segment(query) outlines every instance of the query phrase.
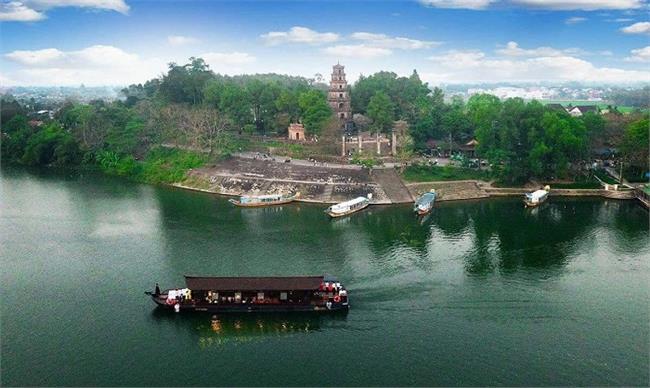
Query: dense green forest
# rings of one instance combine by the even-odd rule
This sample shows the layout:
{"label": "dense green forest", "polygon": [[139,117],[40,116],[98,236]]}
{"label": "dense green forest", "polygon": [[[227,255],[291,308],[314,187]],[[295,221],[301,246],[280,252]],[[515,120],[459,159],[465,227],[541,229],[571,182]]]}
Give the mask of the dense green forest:
{"label": "dense green forest", "polygon": [[[86,104],[67,102],[57,110],[53,119],[35,120],[24,106],[7,96],[2,100],[2,160],[8,162],[35,165],[77,165],[98,167],[105,171],[151,182],[171,182],[181,180],[186,170],[245,148],[250,135],[284,135],[289,122],[303,122],[309,136],[318,136],[336,124],[326,100],[326,86],[305,78],[273,74],[226,76],[213,73],[201,58],[191,58],[187,65],[169,64],[167,73],[158,78],[122,89],[123,100],[110,102],[96,101]],[[594,152],[606,148],[617,148],[625,162],[626,173],[639,178],[648,169],[648,115],[640,113],[623,115],[615,111],[604,115],[589,113],[577,118],[534,101],[528,102],[516,98],[503,101],[492,95],[474,95],[466,102],[457,97],[446,99],[441,89],[428,87],[414,71],[410,77],[400,77],[390,72],[381,72],[358,79],[350,89],[355,126],[360,130],[389,133],[393,128],[395,119],[409,123],[404,142],[407,156],[417,152],[428,152],[433,147],[453,147],[473,139],[478,141],[478,156],[490,162],[492,177],[504,182],[522,182],[532,178],[571,178],[579,175],[581,163],[594,157]]]}

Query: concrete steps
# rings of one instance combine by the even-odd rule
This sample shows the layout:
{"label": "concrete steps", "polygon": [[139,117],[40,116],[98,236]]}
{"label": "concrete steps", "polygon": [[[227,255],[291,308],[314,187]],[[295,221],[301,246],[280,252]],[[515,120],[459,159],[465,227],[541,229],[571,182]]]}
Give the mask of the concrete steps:
{"label": "concrete steps", "polygon": [[372,169],[371,178],[382,187],[386,195],[391,203],[406,203],[413,202],[413,199],[409,191],[394,168],[387,168],[383,169]]}

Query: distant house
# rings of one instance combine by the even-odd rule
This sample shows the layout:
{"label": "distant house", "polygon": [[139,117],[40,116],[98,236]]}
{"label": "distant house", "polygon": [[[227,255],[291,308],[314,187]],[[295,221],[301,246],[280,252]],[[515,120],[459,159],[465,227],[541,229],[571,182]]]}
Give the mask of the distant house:
{"label": "distant house", "polygon": [[582,116],[587,113],[590,112],[597,114],[599,113],[599,109],[598,106],[594,105],[587,105],[583,106],[567,107],[566,109],[569,114],[574,117],[578,117]]}

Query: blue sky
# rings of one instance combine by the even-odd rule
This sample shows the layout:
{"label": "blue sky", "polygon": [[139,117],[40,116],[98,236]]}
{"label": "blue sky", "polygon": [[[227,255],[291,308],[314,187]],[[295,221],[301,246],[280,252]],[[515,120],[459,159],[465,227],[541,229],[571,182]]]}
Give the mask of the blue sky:
{"label": "blue sky", "polygon": [[316,73],[327,75],[332,64],[338,61],[345,65],[351,79],[380,70],[389,70],[405,76],[417,69],[422,78],[434,85],[442,83],[572,81],[617,83],[650,82],[650,25],[647,0],[425,0],[415,1],[164,1],[95,0],[0,0],[0,82],[4,85],[118,85],[144,81],[163,72],[168,62],[184,63],[189,56],[203,56],[215,72],[228,74],[274,72],[312,77]]}

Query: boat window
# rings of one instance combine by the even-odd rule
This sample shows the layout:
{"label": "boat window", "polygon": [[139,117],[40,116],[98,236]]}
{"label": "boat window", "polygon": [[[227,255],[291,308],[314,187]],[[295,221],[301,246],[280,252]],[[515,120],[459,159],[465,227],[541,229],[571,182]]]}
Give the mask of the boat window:
{"label": "boat window", "polygon": [[260,300],[264,300],[264,292],[258,292],[257,295],[257,299]]}
{"label": "boat window", "polygon": [[235,295],[235,301],[236,303],[240,303],[242,298],[242,296],[241,292],[236,292]]}
{"label": "boat window", "polygon": [[280,300],[285,301],[287,300],[287,292],[281,292],[280,295]]}

